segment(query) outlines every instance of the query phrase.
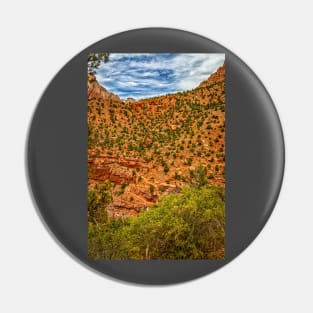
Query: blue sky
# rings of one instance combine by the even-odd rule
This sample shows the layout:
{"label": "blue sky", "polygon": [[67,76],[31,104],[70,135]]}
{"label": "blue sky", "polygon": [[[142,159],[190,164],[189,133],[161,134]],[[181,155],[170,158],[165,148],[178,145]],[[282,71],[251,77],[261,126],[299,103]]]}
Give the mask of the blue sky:
{"label": "blue sky", "polygon": [[109,91],[118,95],[123,99],[130,97],[137,99],[145,98],[192,89],[199,85],[199,83],[206,79],[220,67],[224,62],[225,58],[225,54],[205,54],[201,53],[193,54],[171,53],[132,53],[130,54],[110,53],[109,63],[101,64],[96,74],[98,82]]}

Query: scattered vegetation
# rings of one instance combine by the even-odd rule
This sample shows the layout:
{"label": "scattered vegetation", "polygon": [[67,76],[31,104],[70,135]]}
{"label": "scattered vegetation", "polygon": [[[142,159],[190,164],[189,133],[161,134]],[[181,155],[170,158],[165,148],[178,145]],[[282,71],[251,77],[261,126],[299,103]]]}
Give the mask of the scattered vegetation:
{"label": "scattered vegetation", "polygon": [[[88,99],[88,252],[92,259],[137,259],[224,259],[225,199],[224,192],[225,172],[225,81],[219,81],[208,84],[202,84],[195,89],[170,95],[144,99],[134,102],[124,102],[114,98],[106,99],[93,97]],[[109,56],[94,54],[88,58],[88,72],[92,75],[102,62],[106,62]]]}
{"label": "scattered vegetation", "polygon": [[192,188],[184,187],[183,192],[177,195],[172,194],[162,197],[160,201],[146,211],[141,213],[136,217],[131,217],[124,219],[109,219],[106,223],[100,224],[89,223],[88,234],[89,256],[94,259],[133,259],[137,260],[148,259],[223,259],[225,253],[224,249],[225,227],[225,198],[223,186],[204,186],[200,188]]}

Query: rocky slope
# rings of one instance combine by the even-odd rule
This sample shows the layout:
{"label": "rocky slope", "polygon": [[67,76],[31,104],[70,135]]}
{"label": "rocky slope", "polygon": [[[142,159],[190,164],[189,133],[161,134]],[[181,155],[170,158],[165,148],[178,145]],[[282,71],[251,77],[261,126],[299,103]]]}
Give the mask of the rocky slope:
{"label": "rocky slope", "polygon": [[220,83],[225,83],[225,64],[222,65],[224,66],[222,66],[206,80],[200,83],[199,88],[209,86],[213,84]]}
{"label": "rocky slope", "polygon": [[109,100],[119,102],[122,100],[118,96],[114,94],[109,92],[97,82],[95,75],[89,73],[88,76],[88,83],[87,87],[88,93],[88,100],[93,99],[101,99],[105,101]]}
{"label": "rocky slope", "polygon": [[225,184],[225,66],[223,66],[195,89],[189,91],[136,101],[123,101],[117,96],[108,92],[105,88],[99,85],[93,76],[88,76],[88,180],[89,188],[106,180],[111,180],[113,200],[108,209],[109,215],[114,216],[127,216],[136,215],[156,202],[160,195],[175,192],[180,192],[184,185],[190,185],[195,184],[197,175],[203,173],[205,179],[211,184]]}

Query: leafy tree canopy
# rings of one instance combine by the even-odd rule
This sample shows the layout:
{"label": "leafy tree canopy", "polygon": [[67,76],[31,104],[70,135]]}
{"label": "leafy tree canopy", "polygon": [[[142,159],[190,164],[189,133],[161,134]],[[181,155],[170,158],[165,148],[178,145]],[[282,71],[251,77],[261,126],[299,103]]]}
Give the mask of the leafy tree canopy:
{"label": "leafy tree canopy", "polygon": [[140,213],[137,218],[117,219],[110,219],[102,225],[90,223],[88,228],[89,234],[89,255],[94,259],[213,259],[224,259],[225,218],[225,201],[224,188],[217,186],[206,186],[199,188],[184,188],[182,194],[171,194],[164,197],[147,211]]}
{"label": "leafy tree canopy", "polygon": [[101,52],[99,53],[95,53],[89,54],[88,59],[88,73],[95,74],[97,70],[102,62],[104,63],[108,62],[109,58],[109,53],[105,52]]}

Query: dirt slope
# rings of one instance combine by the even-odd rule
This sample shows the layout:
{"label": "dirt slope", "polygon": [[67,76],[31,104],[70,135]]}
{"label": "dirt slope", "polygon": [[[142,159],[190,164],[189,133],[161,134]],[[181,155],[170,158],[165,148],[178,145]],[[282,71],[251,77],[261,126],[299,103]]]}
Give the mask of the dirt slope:
{"label": "dirt slope", "polygon": [[225,180],[225,66],[221,66],[216,72],[194,89],[189,91],[136,101],[132,100],[123,102],[118,96],[110,93],[98,83],[92,75],[88,77],[88,176],[90,188],[108,179],[112,184],[113,201],[108,211],[111,216],[129,216],[134,215],[152,205],[163,194],[174,192],[179,192],[184,185],[195,184],[194,177],[199,168],[205,169],[205,176],[210,184],[224,184]]}

